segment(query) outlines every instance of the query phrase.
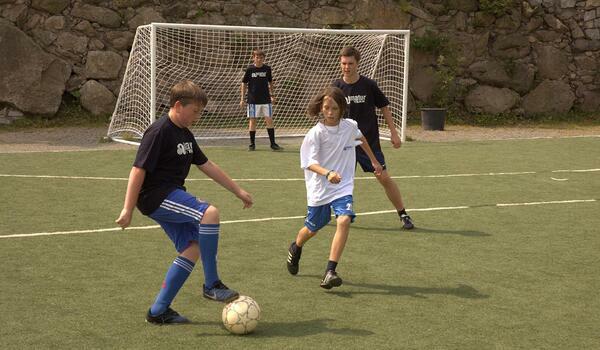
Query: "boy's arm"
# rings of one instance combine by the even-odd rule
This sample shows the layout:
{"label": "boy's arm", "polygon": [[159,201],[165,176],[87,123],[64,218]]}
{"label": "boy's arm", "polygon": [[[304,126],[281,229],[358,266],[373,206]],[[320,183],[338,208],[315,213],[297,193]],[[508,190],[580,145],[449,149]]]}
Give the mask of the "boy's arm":
{"label": "boy's arm", "polygon": [[234,181],[216,164],[209,160],[205,163],[197,166],[199,169],[201,171],[220,185],[234,194],[243,202],[245,208],[249,208],[252,206],[253,202],[251,195],[244,190]]}
{"label": "boy's arm", "polygon": [[381,165],[376,158],[374,154],[365,137],[363,136],[359,139],[363,142],[359,145],[367,155],[369,158],[375,170],[374,172],[376,175],[380,175],[383,170]]}
{"label": "boy's arm", "polygon": [[241,82],[243,83],[241,83],[240,91],[241,95],[240,102],[240,106],[244,107],[246,100],[245,102],[246,90],[246,83]]}
{"label": "boy's arm", "polygon": [[327,169],[323,167],[318,164],[313,164],[306,168],[322,176],[325,176],[330,183],[336,184],[340,182],[342,178],[341,177],[339,173],[338,173],[334,170]]}
{"label": "boy's arm", "polygon": [[385,106],[380,109],[385,119],[387,124],[390,131],[391,138],[391,142],[394,148],[398,148],[401,147],[401,140],[395,127],[392,114],[390,109],[389,106]]}
{"label": "boy's arm", "polygon": [[124,205],[119,217],[115,222],[124,229],[130,225],[134,209],[137,202],[140,191],[145,178],[146,170],[142,168],[140,168],[133,166],[130,172],[125,198]]}
{"label": "boy's arm", "polygon": [[269,82],[268,85],[269,91],[271,98],[271,103],[274,104],[275,104],[275,99],[274,84],[273,82]]}

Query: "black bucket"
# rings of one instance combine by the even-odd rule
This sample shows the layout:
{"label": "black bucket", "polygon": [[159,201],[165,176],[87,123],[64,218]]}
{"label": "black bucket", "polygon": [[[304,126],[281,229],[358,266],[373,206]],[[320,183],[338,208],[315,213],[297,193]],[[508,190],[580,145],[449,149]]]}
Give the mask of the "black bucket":
{"label": "black bucket", "polygon": [[421,108],[421,122],[423,130],[430,130],[443,131],[445,123],[446,115],[446,108]]}

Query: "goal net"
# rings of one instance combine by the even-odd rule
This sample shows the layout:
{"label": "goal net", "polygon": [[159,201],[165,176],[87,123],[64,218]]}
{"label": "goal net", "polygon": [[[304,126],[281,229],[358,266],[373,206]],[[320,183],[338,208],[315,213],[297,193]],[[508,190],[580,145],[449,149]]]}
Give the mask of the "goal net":
{"label": "goal net", "polygon": [[[278,137],[291,136],[302,136],[315,124],[305,114],[308,103],[315,94],[341,76],[338,53],[342,47],[349,45],[356,47],[361,53],[359,73],[375,80],[388,98],[396,127],[404,141],[404,129],[406,118],[409,30],[344,30],[244,27],[155,23],[138,27],[117,102],[107,135],[116,141],[137,143],[147,128],[158,118],[169,111],[169,89],[180,80],[191,79],[206,91],[209,101],[200,119],[191,129],[198,139],[246,138],[247,134],[246,108],[240,106],[240,86],[245,70],[252,62],[252,50],[260,47],[266,54],[265,64],[271,66],[276,99],[273,109],[273,118]],[[382,116],[378,114],[381,136],[389,138],[389,129]],[[257,137],[268,136],[258,119]]]}

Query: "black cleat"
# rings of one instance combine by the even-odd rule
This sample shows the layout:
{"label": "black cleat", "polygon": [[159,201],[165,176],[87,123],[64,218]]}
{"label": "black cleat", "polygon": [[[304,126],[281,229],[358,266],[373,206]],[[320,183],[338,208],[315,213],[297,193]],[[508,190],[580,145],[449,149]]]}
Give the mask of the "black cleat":
{"label": "black cleat", "polygon": [[146,318],[146,322],[155,324],[159,325],[168,324],[185,324],[190,322],[188,319],[180,315],[175,311],[169,307],[166,311],[161,314],[156,316],[152,316],[149,309]]}
{"label": "black cleat", "polygon": [[410,216],[406,214],[402,214],[400,217],[401,220],[403,224],[403,229],[413,229],[414,227],[414,225]]}
{"label": "black cleat", "polygon": [[330,289],[334,287],[338,287],[342,285],[342,279],[338,276],[336,272],[332,270],[328,270],[325,274],[319,286],[325,289]]}
{"label": "black cleat", "polygon": [[254,145],[256,144],[250,144],[248,147],[248,151],[255,151],[256,146]]}
{"label": "black cleat", "polygon": [[270,148],[274,151],[279,151],[283,150],[283,147],[282,147],[275,143],[274,143],[272,144],[271,144]]}
{"label": "black cleat", "polygon": [[299,269],[299,262],[301,255],[302,251],[300,247],[296,247],[296,249],[295,254],[293,249],[292,248],[294,244],[294,241],[290,246],[288,250],[288,254],[287,263],[286,261],[287,268],[290,274],[295,275],[298,273]]}
{"label": "black cleat", "polygon": [[208,299],[221,302],[228,303],[238,298],[239,297],[239,293],[231,289],[230,289],[219,280],[210,288],[207,288],[204,284],[203,289],[203,296]]}

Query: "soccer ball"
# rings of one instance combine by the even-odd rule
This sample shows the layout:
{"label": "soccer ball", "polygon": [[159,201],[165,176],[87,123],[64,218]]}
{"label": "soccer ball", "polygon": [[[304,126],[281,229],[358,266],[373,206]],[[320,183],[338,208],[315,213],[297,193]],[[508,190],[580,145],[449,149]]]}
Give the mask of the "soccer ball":
{"label": "soccer ball", "polygon": [[260,318],[260,307],[250,296],[240,296],[239,298],[226,305],[223,309],[222,314],[222,320],[226,329],[232,333],[237,334],[247,334],[253,331],[256,327]]}

